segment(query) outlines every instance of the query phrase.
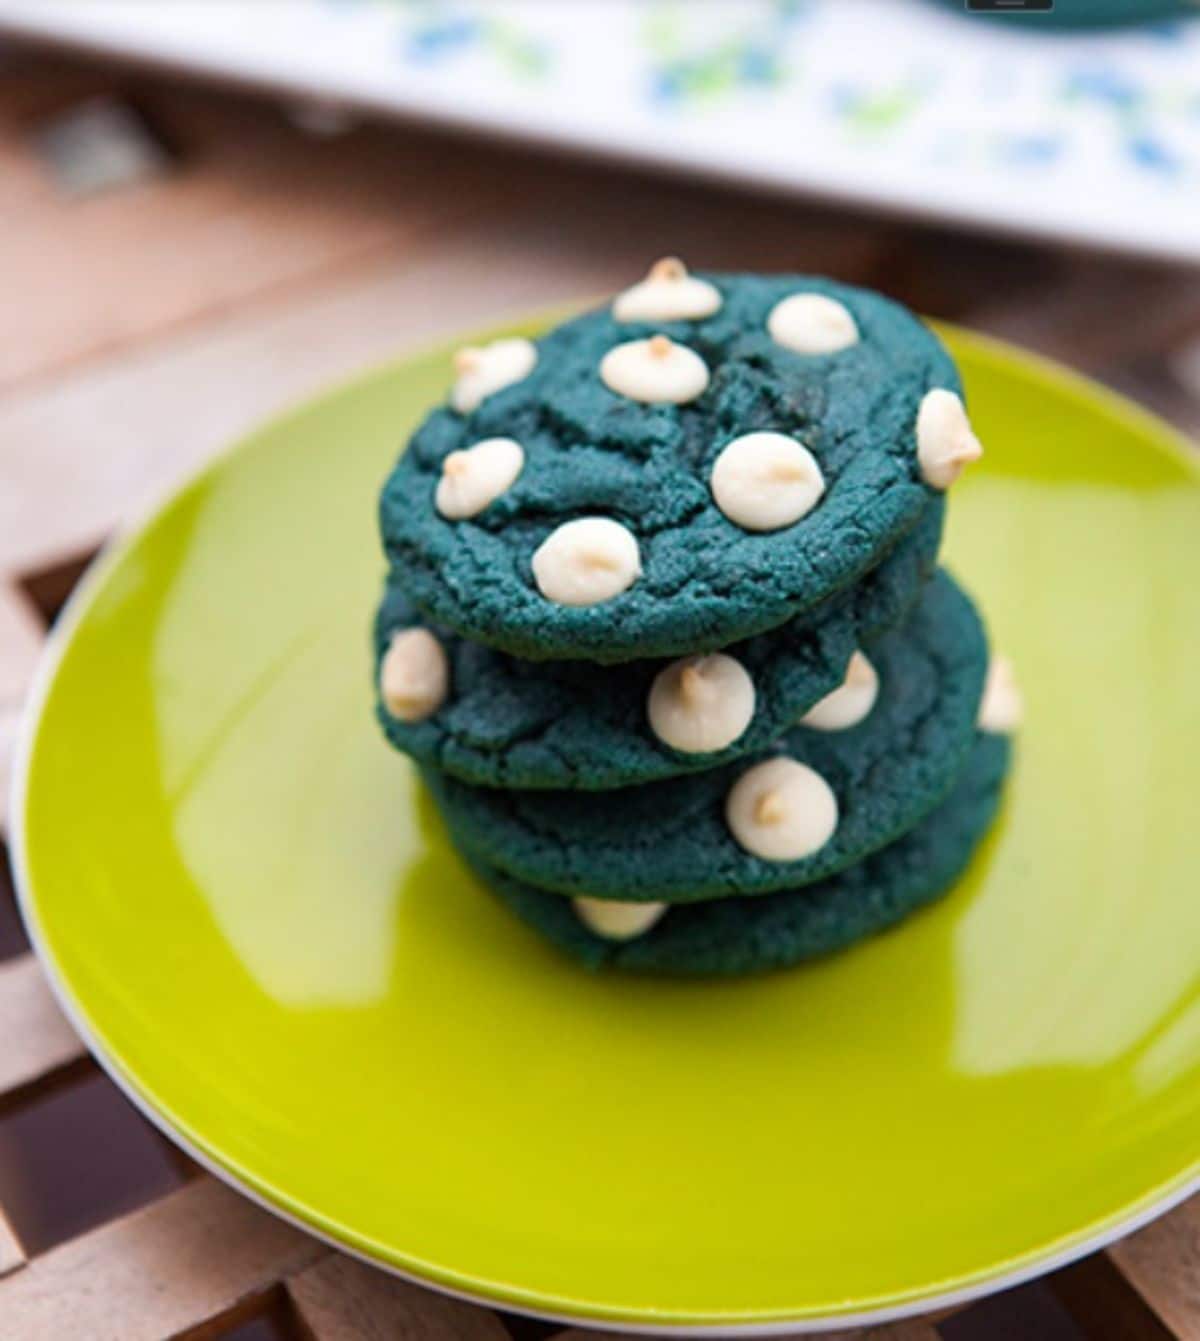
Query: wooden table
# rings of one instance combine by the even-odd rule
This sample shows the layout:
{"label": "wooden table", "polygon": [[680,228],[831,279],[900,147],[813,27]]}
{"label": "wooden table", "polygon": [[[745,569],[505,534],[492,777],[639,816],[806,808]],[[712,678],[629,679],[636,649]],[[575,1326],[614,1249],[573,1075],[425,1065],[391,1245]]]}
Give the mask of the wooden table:
{"label": "wooden table", "polygon": [[[660,253],[679,252],[694,266],[813,270],[881,287],[920,309],[1038,347],[1150,402],[1186,429],[1200,429],[1200,273],[960,235],[479,144],[409,127],[360,127],[331,139],[303,134],[278,106],[156,78],[12,51],[0,55],[0,782],[8,767],[13,731],[47,625],[98,544],[215,450],[263,417],[343,374],[453,332],[626,284]],[[208,1178],[140,1119],[90,1061],[52,1002],[17,924],[0,862],[0,1336],[5,1341],[159,1341],[169,1338],[526,1338],[583,1336],[443,1299],[335,1254]],[[1200,1338],[1200,1198],[1110,1250],[1050,1278],[939,1321],[902,1324],[870,1333],[895,1340],[1001,1337]],[[128,98],[178,155],[173,171],[145,183],[72,201],[57,191],[37,144],[47,124],[88,97]]]}

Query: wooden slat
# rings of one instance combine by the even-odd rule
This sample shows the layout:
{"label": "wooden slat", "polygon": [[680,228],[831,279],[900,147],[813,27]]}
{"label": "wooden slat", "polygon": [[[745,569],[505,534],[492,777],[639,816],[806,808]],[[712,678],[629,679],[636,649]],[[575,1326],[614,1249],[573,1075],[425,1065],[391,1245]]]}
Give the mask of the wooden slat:
{"label": "wooden slat", "polygon": [[509,1341],[507,1332],[492,1312],[428,1291],[339,1255],[330,1255],[286,1282],[286,1288],[295,1309],[315,1341],[451,1341]]}
{"label": "wooden slat", "polygon": [[[792,1334],[792,1341],[940,1341],[940,1335],[930,1323],[918,1318],[871,1328],[855,1328],[833,1332]],[[554,1335],[551,1341],[640,1341],[634,1334],[606,1331],[594,1331],[575,1328]],[[790,1341],[786,1335],[779,1341]]]}
{"label": "wooden slat", "polygon": [[6,44],[2,54],[4,59],[0,98],[0,211],[7,229],[16,225],[18,219],[51,205],[55,194],[50,178],[31,150],[28,128],[39,118],[111,86],[111,76],[95,70],[20,60]]}
{"label": "wooden slat", "polygon": [[[867,1329],[862,1333],[863,1341],[919,1341],[939,1341],[939,1333],[935,1327],[919,1319],[915,1319],[876,1328]],[[830,1334],[831,1338],[838,1334]]]}
{"label": "wooden slat", "polygon": [[48,1076],[84,1055],[83,1046],[55,1003],[39,966],[30,954],[0,964],[0,1076],[0,1098],[9,1097]]}
{"label": "wooden slat", "polygon": [[36,1259],[5,1282],[1,1294],[4,1341],[46,1341],[50,1338],[86,1338],[90,1341],[164,1341],[190,1334],[210,1320],[234,1313],[245,1300],[263,1293],[282,1277],[301,1270],[329,1250],[267,1213],[216,1181],[205,1178],[132,1215],[69,1242]]}
{"label": "wooden slat", "polygon": [[24,1264],[25,1258],[18,1238],[0,1208],[0,1278],[8,1274]]}
{"label": "wooden slat", "polygon": [[[21,720],[21,704],[0,704],[0,837],[6,832],[13,761]],[[0,645],[0,656],[4,651]]]}
{"label": "wooden slat", "polygon": [[1191,395],[1200,401],[1200,335],[1180,344],[1171,355],[1170,362],[1174,374]]}
{"label": "wooden slat", "polygon": [[[10,385],[76,359],[128,345],[179,324],[247,303],[280,286],[332,271],[355,258],[399,244],[434,221],[420,206],[439,201],[427,190],[398,209],[405,183],[429,177],[431,169],[420,140],[412,153],[401,148],[387,156],[375,136],[354,136],[343,142],[315,141],[301,134],[273,107],[266,112],[198,91],[146,95],[152,121],[181,152],[177,169],[142,185],[111,191],[77,202],[46,189],[46,171],[33,159],[37,131],[64,110],[54,76],[46,77],[41,107],[26,98],[19,117],[2,117],[3,105],[21,97],[19,89],[0,102],[0,164],[21,165],[24,197],[7,201],[5,247],[0,254],[0,285],[22,317],[20,339],[0,342],[0,386]],[[86,283],[61,281],[87,267]],[[442,212],[455,211],[459,204],[446,194]]]}
{"label": "wooden slat", "polygon": [[12,585],[0,580],[0,834],[5,829],[12,758],[25,696],[33,676],[44,638],[42,624],[30,602]]}
{"label": "wooden slat", "polygon": [[[753,208],[756,246],[765,267],[775,256],[830,270],[828,250],[859,255],[878,244],[881,228],[824,226],[824,247],[805,248],[810,239],[790,206],[741,202],[699,187],[663,183],[654,175],[588,168],[425,130],[366,125],[333,140],[316,140],[295,129],[274,105],[140,77],[109,77],[117,94],[128,88],[180,152],[178,170],[146,184],[75,202],[46,190],[46,173],[32,160],[36,128],[64,110],[62,87],[76,90],[79,78],[68,68],[0,89],[0,178],[5,178],[5,246],[0,255],[0,289],[12,309],[23,313],[19,333],[0,341],[0,386],[14,385],[99,353],[132,347],[186,323],[214,317],[306,283],[335,282],[349,265],[385,251],[399,254],[417,238],[441,233],[452,220],[487,220],[490,240],[540,221],[556,249],[618,248],[636,254],[639,269],[663,246],[686,247],[693,238],[730,251],[743,248],[747,212]],[[570,233],[562,227],[564,203],[570,210]],[[85,276],[85,282],[62,283],[63,275]]]}
{"label": "wooden slat", "polygon": [[369,268],[331,291],[319,290],[273,310],[224,324],[204,335],[160,342],[156,349],[0,400],[0,571],[46,567],[100,542],[122,520],[136,513],[228,441],[324,384],[386,357],[399,346],[449,335],[468,321],[485,321],[545,302],[566,301],[600,276],[580,275],[578,267],[522,256],[518,248],[496,244],[490,262],[473,237],[430,257],[417,269],[406,263]]}
{"label": "wooden slat", "polygon": [[1155,1317],[1180,1341],[1200,1341],[1200,1197],[1195,1197],[1169,1214],[1109,1249],[1108,1256],[1123,1278]]}
{"label": "wooden slat", "polygon": [[[113,526],[203,458],[266,414],[396,349],[523,310],[625,285],[660,251],[680,248],[694,264],[731,265],[744,253],[747,216],[753,215],[756,258],[763,267],[818,269],[859,278],[889,254],[888,235],[878,226],[847,227],[826,214],[609,169],[589,168],[409,129],[377,128],[328,143],[313,142],[286,126],[274,108],[199,92],[138,86],[184,147],[184,165],[174,178],[72,205],[27,186],[25,207],[10,202],[0,287],[30,319],[0,331],[0,372],[19,385],[0,405],[0,571],[45,568],[99,543]],[[21,107],[0,140],[0,165],[25,156],[40,97],[22,84],[12,96],[0,86],[0,128],[9,96]],[[586,199],[564,229],[563,204]],[[63,274],[85,275],[86,283],[60,283]]]}
{"label": "wooden slat", "polygon": [[1160,355],[1200,333],[1200,275],[1168,266],[1092,261],[1063,272],[1058,282],[1032,300],[1027,292],[982,303],[972,315],[972,323],[982,330],[1032,348],[1097,375],[1148,355]]}
{"label": "wooden slat", "polygon": [[1167,399],[1170,405],[1167,411],[1200,441],[1200,338],[1194,338],[1184,342],[1170,353],[1166,369],[1147,370],[1147,378],[1157,372],[1161,383],[1166,383],[1165,392],[1150,399],[1155,404],[1162,399]]}
{"label": "wooden slat", "polygon": [[13,585],[0,583],[0,705],[19,705],[22,701],[39,657],[44,636],[41,622],[31,602]]}
{"label": "wooden slat", "polygon": [[[178,478],[253,424],[323,386],[414,344],[427,344],[469,328],[619,287],[638,274],[655,248],[619,231],[616,202],[597,203],[576,246],[564,247],[560,228],[548,216],[511,213],[511,227],[492,216],[415,243],[402,258],[363,265],[330,286],[314,286],[233,319],[157,341],[153,348],[52,379],[0,400],[0,561],[0,570],[43,568],[99,543],[119,520],[139,511]],[[763,247],[803,253],[806,263],[837,270],[870,247],[870,234],[844,240],[826,225],[809,227],[779,219],[760,230]],[[610,234],[589,249],[587,239],[607,218]],[[715,211],[709,227],[719,228],[726,217]],[[711,242],[710,254],[730,245]]]}
{"label": "wooden slat", "polygon": [[1200,445],[1200,391],[1190,388],[1158,356],[1105,372],[1103,380],[1116,391],[1152,409],[1170,422],[1196,445]]}

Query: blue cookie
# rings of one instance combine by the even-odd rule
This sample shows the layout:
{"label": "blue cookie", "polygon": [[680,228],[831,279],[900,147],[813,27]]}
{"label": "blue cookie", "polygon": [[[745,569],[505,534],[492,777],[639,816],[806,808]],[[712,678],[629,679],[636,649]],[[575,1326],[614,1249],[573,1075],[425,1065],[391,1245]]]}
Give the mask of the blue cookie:
{"label": "blue cookie", "polygon": [[961,407],[959,374],[937,338],[907,310],[874,293],[814,277],[714,275],[678,281],[712,295],[717,310],[688,319],[652,319],[680,304],[637,304],[619,321],[608,307],[560,325],[536,342],[506,341],[465,354],[450,404],[435,410],[417,430],[382,491],[381,530],[394,581],[430,621],[521,658],[614,662],[709,652],[783,624],[861,578],[914,527],[964,463],[979,452]]}
{"label": "blue cookie", "polygon": [[520,917],[556,945],[593,968],[607,966],[646,973],[681,976],[734,975],[785,967],[844,948],[888,928],[949,891],[957,882],[994,819],[1012,750],[1004,736],[980,734],[951,796],[907,834],[853,866],[815,884],[751,899],[725,898],[670,908],[650,929],[630,940],[611,940],[595,934],[578,917],[570,899],[532,887],[479,862],[475,869],[488,888]]}
{"label": "blue cookie", "polygon": [[542,889],[622,900],[684,902],[734,895],[759,895],[812,883],[854,864],[911,828],[948,794],[971,749],[987,668],[986,635],[971,602],[943,572],[932,581],[907,624],[880,640],[870,655],[878,677],[877,699],[859,724],[838,730],[796,726],[769,750],[701,773],[595,795],[564,791],[511,791],[473,787],[430,768],[424,773],[458,846],[473,859]]}
{"label": "blue cookie", "polygon": [[[577,661],[528,662],[435,627],[449,662],[449,695],[433,714],[407,722],[387,710],[382,693],[377,693],[379,719],[391,743],[418,760],[476,785],[512,788],[611,789],[704,770],[769,746],[817,702],[840,685],[854,650],[868,646],[907,615],[935,567],[945,503],[939,499],[928,508],[917,529],[859,583],[776,629],[725,649],[746,670],[753,685],[753,716],[732,742],[706,751],[679,751],[656,734],[646,708],[656,679],[671,662],[643,660],[605,667]],[[395,633],[425,622],[399,586],[391,585],[381,607],[375,630],[376,681]]]}

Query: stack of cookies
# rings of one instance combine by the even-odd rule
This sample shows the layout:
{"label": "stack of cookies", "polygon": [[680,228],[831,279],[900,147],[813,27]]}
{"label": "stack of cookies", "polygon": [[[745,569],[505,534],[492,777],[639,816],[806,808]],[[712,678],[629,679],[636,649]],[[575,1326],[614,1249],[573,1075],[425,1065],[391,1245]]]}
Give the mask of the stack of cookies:
{"label": "stack of cookies", "polygon": [[376,628],[378,714],[390,742],[418,761],[456,844],[487,888],[538,931],[586,963],[673,974],[737,973],[792,964],[885,928],[952,887],[994,817],[1020,703],[1004,663],[990,665],[985,631],[970,599],[937,564],[948,487],[982,451],[965,414],[957,369],[935,336],[906,310],[871,292],[805,276],[695,275],[668,258],[606,308],[565,323],[536,341],[509,338],[459,352],[450,399],[420,426],[383,490],[381,520],[389,577]]}

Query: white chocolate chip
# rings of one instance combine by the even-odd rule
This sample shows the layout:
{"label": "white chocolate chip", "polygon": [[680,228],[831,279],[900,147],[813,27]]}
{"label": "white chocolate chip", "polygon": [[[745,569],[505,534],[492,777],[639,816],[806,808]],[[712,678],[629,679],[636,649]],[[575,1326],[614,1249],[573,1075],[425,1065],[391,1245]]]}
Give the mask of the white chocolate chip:
{"label": "white chocolate chip", "polygon": [[520,444],[511,438],[496,437],[482,440],[469,448],[452,452],[445,458],[435,497],[437,511],[448,520],[459,520],[475,516],[513,485],[524,465],[524,451]]}
{"label": "white chocolate chip", "polygon": [[505,387],[523,379],[531,373],[537,361],[537,348],[531,341],[521,338],[509,338],[494,341],[483,347],[468,346],[458,350],[454,360],[456,379],[451,395],[452,407],[463,415],[474,411],[484,399]]}
{"label": "white chocolate chip", "polygon": [[577,916],[594,933],[607,939],[623,941],[633,939],[649,930],[667,912],[667,904],[659,902],[634,902],[598,899],[580,895],[572,900]]}
{"label": "white chocolate chip", "polygon": [[1022,722],[1024,708],[1022,696],[1016,682],[1012,662],[1006,657],[997,654],[990,662],[978,716],[977,723],[979,729],[992,734],[1007,734],[1016,730]]}
{"label": "white chocolate chip", "polygon": [[609,600],[629,588],[641,572],[640,556],[636,539],[626,527],[610,518],[590,517],[567,522],[555,529],[539,547],[532,558],[533,576],[542,595],[559,604],[571,606],[589,606]]}
{"label": "white chocolate chip", "polygon": [[783,862],[799,860],[821,849],[836,831],[839,809],[833,791],[818,773],[800,762],[779,756],[746,770],[730,790],[726,803],[726,822],[736,842],[748,852],[767,861]]}
{"label": "white chocolate chip", "polygon": [[709,371],[702,359],[692,350],[671,340],[663,334],[629,342],[611,348],[601,360],[600,375],[606,386],[614,393],[642,403],[684,404],[700,396],[709,384]]}
{"label": "white chocolate chip", "polygon": [[957,394],[947,389],[937,388],[926,393],[919,408],[916,428],[918,460],[923,478],[932,487],[944,491],[958,479],[966,465],[979,459],[983,454],[983,448],[973,432],[962,402]]}
{"label": "white chocolate chip", "polygon": [[802,726],[824,731],[839,731],[855,726],[865,719],[876,702],[879,685],[878,673],[861,652],[855,651],[850,659],[842,685],[818,701],[799,721]]}
{"label": "white chocolate chip", "polygon": [[414,627],[399,631],[393,637],[381,664],[380,675],[381,696],[388,713],[399,720],[411,723],[423,720],[435,713],[447,697],[449,682],[449,667],[445,651],[436,637],[426,628]]}
{"label": "white chocolate chip", "polygon": [[671,748],[684,753],[708,753],[722,749],[739,738],[749,725],[755,710],[755,691],[752,679],[740,662],[725,654],[684,658],[671,663],[656,676],[649,693],[647,707],[649,723],[656,736]]}
{"label": "white chocolate chip", "polygon": [[767,328],[775,342],[796,352],[815,355],[836,352],[856,344],[860,338],[857,326],[851,313],[840,303],[823,295],[812,293],[798,293],[785,298],[775,305],[768,317]]}
{"label": "white chocolate chip", "polygon": [[664,322],[676,320],[695,320],[711,315],[720,308],[722,301],[719,291],[709,282],[692,277],[678,258],[670,257],[657,261],[650,269],[645,279],[622,292],[612,304],[613,318],[619,322]]}
{"label": "white chocolate chip", "polygon": [[758,431],[733,439],[718,455],[711,474],[710,487],[717,506],[728,519],[745,530],[759,532],[772,531],[791,525],[812,510],[824,493],[825,485],[819,465],[806,447],[795,439],[777,432]]}

